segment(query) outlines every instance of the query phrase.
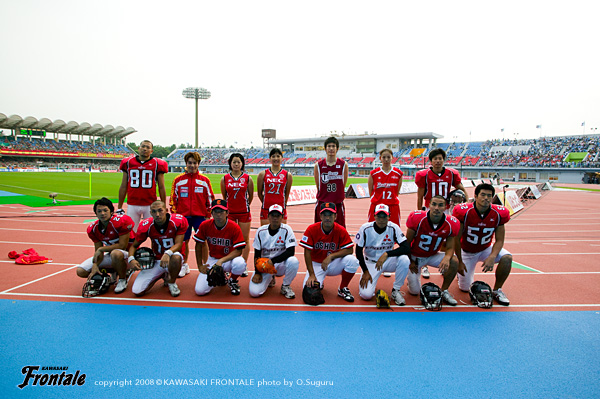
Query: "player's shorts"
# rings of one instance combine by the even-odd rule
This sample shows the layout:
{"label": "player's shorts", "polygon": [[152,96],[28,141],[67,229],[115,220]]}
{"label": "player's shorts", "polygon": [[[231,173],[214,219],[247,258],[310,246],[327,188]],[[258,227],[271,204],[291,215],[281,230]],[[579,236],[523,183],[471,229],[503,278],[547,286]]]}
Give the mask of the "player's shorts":
{"label": "player's shorts", "polygon": [[[323,286],[323,282],[326,276],[336,276],[342,274],[342,270],[352,274],[356,273],[359,266],[358,259],[353,255],[348,255],[342,258],[337,258],[330,263],[326,271],[322,269],[321,263],[317,262],[312,262],[314,272],[316,277],[322,288]],[[309,277],[309,273],[307,272],[304,280],[303,285],[304,286]]]}
{"label": "player's shorts", "polygon": [[[484,262],[486,258],[490,256],[493,246],[489,246],[489,247],[477,253],[473,253],[462,251],[462,260],[467,269],[464,276],[457,274],[459,290],[460,289],[465,292],[469,290],[471,284],[473,284],[476,265],[480,262]],[[510,252],[503,248],[494,260],[494,263],[498,263],[503,256],[512,254]]]}
{"label": "player's shorts", "polygon": [[228,219],[236,223],[250,223],[252,220],[251,213],[249,212],[245,212],[243,213],[229,213],[228,215]]}
{"label": "player's shorts", "polygon": [[[342,203],[335,203],[336,207],[336,217],[335,222],[343,226],[344,227],[346,227],[345,222],[345,209],[343,201]],[[320,205],[325,202],[317,201],[317,203],[315,207],[315,219],[314,217],[315,223],[321,222],[320,215]]]}
{"label": "player's shorts", "polygon": [[[168,273],[168,268],[164,268],[160,266],[160,260],[155,260],[153,267],[149,269],[144,269],[139,272],[135,279],[132,289],[132,291],[135,295],[139,295],[143,293],[157,281]],[[183,263],[183,255],[178,252],[174,252],[171,257],[178,256]]]}
{"label": "player's shorts", "polygon": [[[299,266],[299,261],[295,256],[291,256],[285,261],[274,264],[277,271],[276,276],[284,276],[282,283],[284,285],[290,285],[297,274]],[[256,284],[250,278],[249,289],[249,294],[253,297],[258,297],[262,295],[266,292],[274,275],[263,273],[261,283]],[[256,271],[252,273],[252,278],[256,272]]]}
{"label": "player's shorts", "polygon": [[[225,272],[228,272],[235,275],[241,275],[246,269],[246,262],[242,256],[238,256],[229,261],[226,262],[222,265]],[[209,286],[207,280],[207,274],[200,273],[196,282],[195,289],[196,294],[200,296],[208,294],[214,287]],[[209,269],[219,260],[209,256],[207,263],[210,266]]]}
{"label": "player's shorts", "polygon": [[[390,221],[400,226],[400,208],[398,204],[394,204],[392,205],[388,205],[390,213],[389,217],[389,221]],[[374,211],[377,204],[375,203],[371,203],[369,210],[368,217],[368,222],[373,222],[375,219]]]}
{"label": "player's shorts", "polygon": [[131,205],[127,204],[127,215],[131,217],[134,222],[134,229],[136,232],[139,225],[140,221],[145,219],[151,217],[150,209],[150,205],[146,206],[135,205]]}
{"label": "player's shorts", "polygon": [[407,278],[409,292],[413,295],[419,294],[421,285],[421,271],[422,267],[426,266],[430,266],[438,268],[445,255],[442,251],[428,257],[421,257],[411,256],[411,260],[416,264],[419,272],[415,274],[409,271]]}
{"label": "player's shorts", "polygon": [[195,233],[196,232],[197,232],[200,225],[205,219],[205,217],[201,216],[186,216],[186,218],[188,222],[188,228],[184,236],[184,241],[188,241],[190,238],[192,234],[192,227]]}
{"label": "player's shorts", "polygon": [[[105,253],[102,261],[98,267],[101,268],[107,268],[112,269],[112,261],[110,253]],[[90,272],[93,266],[93,257],[91,257],[82,262],[78,267]],[[126,261],[129,255],[127,251],[122,250],[118,249],[114,249],[113,251],[118,251],[122,252]]]}
{"label": "player's shorts", "polygon": [[[267,220],[268,218],[268,209],[265,209],[261,208],[260,215],[260,219],[263,220]],[[283,217],[283,219],[287,219],[287,208],[284,208]]]}
{"label": "player's shorts", "polygon": [[376,288],[378,280],[383,272],[395,273],[395,278],[393,288],[399,290],[403,284],[409,271],[410,260],[405,254],[398,257],[388,257],[380,270],[375,269],[377,260],[372,260],[365,258],[365,263],[372,279],[365,288],[362,288],[359,283],[359,294],[362,299],[369,300],[375,295]]}

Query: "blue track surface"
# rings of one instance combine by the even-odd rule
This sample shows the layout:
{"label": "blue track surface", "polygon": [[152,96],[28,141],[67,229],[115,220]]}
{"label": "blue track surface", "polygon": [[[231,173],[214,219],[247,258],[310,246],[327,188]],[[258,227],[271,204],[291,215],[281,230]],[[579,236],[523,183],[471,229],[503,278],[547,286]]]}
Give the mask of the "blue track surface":
{"label": "blue track surface", "polygon": [[[600,312],[416,312],[389,312],[367,313],[218,310],[28,301],[0,300],[2,359],[0,367],[0,390],[2,397],[133,397],[146,398],[172,394],[176,397],[307,398],[401,397],[452,398],[456,397],[489,398],[600,398]],[[25,379],[21,368],[28,366],[68,366],[66,373],[86,373],[85,385],[80,386],[32,386],[33,381],[22,389],[17,388]],[[153,384],[103,387],[98,383],[125,380]],[[254,385],[214,385],[219,379],[237,379]],[[185,386],[167,385],[172,379],[208,385]],[[332,382],[333,386],[311,386],[307,381]],[[279,382],[280,386],[257,386],[263,380]],[[284,387],[284,380],[294,384]]]}

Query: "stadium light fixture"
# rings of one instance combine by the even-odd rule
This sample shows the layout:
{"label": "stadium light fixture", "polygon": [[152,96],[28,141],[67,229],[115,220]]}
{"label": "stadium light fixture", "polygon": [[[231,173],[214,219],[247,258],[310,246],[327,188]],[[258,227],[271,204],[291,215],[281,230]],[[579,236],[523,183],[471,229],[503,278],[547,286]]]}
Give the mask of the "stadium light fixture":
{"label": "stadium light fixture", "polygon": [[211,92],[203,88],[189,87],[183,90],[182,95],[186,98],[191,99],[195,99],[196,110],[195,117],[195,148],[198,149],[198,100],[201,99],[205,100],[211,98]]}

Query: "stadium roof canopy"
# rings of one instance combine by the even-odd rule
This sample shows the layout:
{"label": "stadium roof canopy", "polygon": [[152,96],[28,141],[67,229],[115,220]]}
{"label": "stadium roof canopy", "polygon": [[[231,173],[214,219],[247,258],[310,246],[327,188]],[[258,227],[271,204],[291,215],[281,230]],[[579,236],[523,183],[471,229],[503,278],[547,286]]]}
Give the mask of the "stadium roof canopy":
{"label": "stadium roof canopy", "polygon": [[72,121],[66,123],[60,119],[53,121],[47,118],[43,118],[39,120],[30,116],[23,118],[18,115],[13,115],[8,117],[0,112],[0,128],[15,129],[22,129],[20,128],[42,130],[47,132],[63,134],[72,134],[113,138],[120,139],[137,131],[132,127],[125,128],[121,126],[114,127],[110,125],[91,124],[86,122],[80,123]]}
{"label": "stadium roof canopy", "polygon": [[[380,140],[391,139],[409,140],[414,139],[439,139],[444,137],[443,135],[431,132],[423,132],[419,133],[384,134],[380,135],[379,134],[359,135],[332,135],[335,137],[341,142],[346,141],[352,141],[366,139],[376,139]],[[331,135],[326,135],[328,136],[303,138],[285,139],[273,139],[268,142],[271,144],[287,144],[319,141],[323,141]]]}

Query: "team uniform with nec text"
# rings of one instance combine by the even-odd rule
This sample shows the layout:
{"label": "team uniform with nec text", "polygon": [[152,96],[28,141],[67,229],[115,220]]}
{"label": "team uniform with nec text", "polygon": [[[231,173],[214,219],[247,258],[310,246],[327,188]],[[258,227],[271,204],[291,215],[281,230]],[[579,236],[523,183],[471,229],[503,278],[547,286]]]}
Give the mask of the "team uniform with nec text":
{"label": "team uniform with nec text", "polygon": [[409,273],[408,278],[408,284],[409,290],[414,296],[419,293],[421,285],[421,271],[422,267],[427,266],[437,267],[446,255],[440,249],[448,237],[454,237],[458,235],[460,228],[460,223],[454,216],[444,215],[441,221],[435,226],[429,217],[429,211],[414,211],[407,217],[406,227],[416,232],[411,243],[411,258],[418,268],[418,273]]}
{"label": "team uniform with nec text", "polygon": [[344,160],[337,158],[336,163],[329,167],[325,158],[318,161],[317,164],[319,178],[319,182],[317,194],[317,202],[315,208],[315,213],[314,222],[320,222],[320,207],[322,203],[331,202],[335,204],[337,210],[335,222],[345,227],[345,210],[343,202],[345,197],[345,193],[344,176],[347,165]]}
{"label": "team uniform with nec text", "polygon": [[393,167],[387,174],[380,166],[370,172],[373,183],[373,191],[371,194],[371,203],[368,215],[368,221],[371,222],[375,221],[374,212],[376,205],[381,204],[388,205],[390,221],[398,225],[400,222],[400,212],[398,196],[403,173],[400,169]]}
{"label": "team uniform with nec text", "polygon": [[[201,243],[207,242],[209,249],[209,256],[207,262],[209,269],[220,259],[226,256],[231,252],[237,249],[242,250],[246,244],[241,229],[237,223],[227,220],[225,225],[221,228],[217,227],[213,219],[203,221],[198,231],[193,237],[194,240]],[[246,263],[241,255],[226,262],[222,265],[225,272],[237,275],[241,275],[246,270]],[[195,291],[197,295],[206,295],[214,288],[208,285],[207,275],[200,272],[195,287]]]}
{"label": "team uniform with nec text", "polygon": [[[155,262],[153,268],[141,270],[134,282],[132,292],[137,295],[146,291],[150,285],[154,284],[159,279],[163,277],[168,273],[168,269],[161,267],[160,261],[166,250],[170,249],[175,243],[176,236],[180,235],[184,235],[188,227],[187,219],[183,216],[178,214],[167,214],[167,219],[165,224],[161,227],[157,226],[153,218],[146,219],[140,223],[136,236],[136,242],[142,243],[149,238],[151,242],[153,251],[155,255]],[[178,256],[183,260],[182,254],[175,251],[171,257]]]}
{"label": "team uniform with nec text", "polygon": [[276,204],[282,206],[283,210],[283,218],[287,219],[287,211],[285,201],[285,193],[288,182],[288,171],[281,169],[278,173],[274,174],[270,168],[265,170],[263,182],[263,201],[261,209],[261,219],[268,219],[268,210],[271,206]]}
{"label": "team uniform with nec text", "polygon": [[395,280],[393,286],[394,290],[399,290],[403,284],[409,269],[410,261],[407,255],[388,257],[380,270],[376,270],[376,263],[383,253],[392,250],[396,244],[400,244],[407,239],[397,224],[392,222],[388,222],[384,230],[380,233],[377,231],[375,222],[367,222],[361,226],[356,236],[356,245],[363,248],[363,252],[365,263],[372,278],[368,283],[366,288],[360,287],[359,294],[363,299],[368,300],[374,296],[378,280],[383,272],[395,272]]}
{"label": "team uniform with nec text", "polygon": [[[132,231],[134,226],[133,220],[127,215],[114,215],[109,219],[107,227],[103,230],[100,220],[96,220],[88,226],[87,231],[88,237],[95,243],[102,242],[103,246],[108,246],[116,244],[118,242],[121,235],[129,234],[132,239],[133,235]],[[102,261],[98,266],[100,268],[111,268],[112,264],[112,259],[106,253]],[[90,257],[77,267],[79,267],[89,272],[91,271],[93,264],[93,257]],[[124,257],[127,258],[129,254],[124,250],[118,250],[123,252]]]}
{"label": "team uniform with nec text", "polygon": [[417,187],[425,189],[424,199],[425,203],[424,205],[428,208],[432,197],[438,195],[448,199],[452,186],[456,187],[461,181],[460,173],[454,169],[444,167],[440,173],[435,173],[432,167],[418,171],[415,175],[415,183]]}
{"label": "team uniform with nec text", "polygon": [[[463,225],[463,232],[461,238],[461,244],[462,260],[467,269],[464,276],[458,275],[458,284],[460,289],[467,292],[474,279],[475,267],[478,262],[483,262],[491,254],[492,248],[492,241],[496,228],[507,223],[510,219],[510,212],[503,206],[492,204],[486,213],[480,215],[473,203],[460,204],[454,208],[453,214]],[[511,254],[503,248],[493,262],[498,263],[503,256]]]}
{"label": "team uniform with nec text", "polygon": [[[286,224],[281,224],[279,230],[272,236],[269,231],[269,225],[263,225],[257,231],[254,238],[253,246],[255,250],[261,251],[261,257],[272,259],[280,255],[285,252],[287,248],[295,247],[297,243],[292,228]],[[299,266],[299,261],[295,256],[291,256],[283,262],[275,263],[274,265],[277,271],[276,277],[285,275],[282,285],[289,286],[296,276]],[[251,296],[257,297],[263,294],[267,289],[273,277],[271,274],[263,274],[262,282],[257,284],[251,281],[249,284],[249,292]]]}
{"label": "team uniform with nec text", "polygon": [[230,173],[224,175],[224,183],[227,194],[227,200],[229,213],[228,214],[229,219],[237,223],[247,223],[251,222],[250,206],[248,196],[248,185],[250,178],[247,173],[242,173],[237,179]]}
{"label": "team uniform with nec text", "polygon": [[[307,228],[299,245],[303,247],[311,250],[311,258],[315,275],[322,288],[325,276],[333,276],[338,275],[345,271],[353,275],[357,270],[359,265],[358,260],[354,255],[348,255],[342,258],[337,258],[330,263],[326,271],[322,269],[321,264],[326,257],[331,253],[344,249],[353,247],[353,243],[346,229],[337,223],[335,223],[332,229],[328,234],[323,231],[320,223],[314,223]],[[303,285],[305,285],[309,277],[309,273],[306,273]]]}
{"label": "team uniform with nec text", "polygon": [[138,156],[132,156],[122,160],[119,168],[122,172],[127,174],[127,213],[133,220],[136,226],[137,226],[142,218],[150,216],[150,205],[157,200],[156,188],[159,174],[168,172],[168,164],[163,160],[151,157],[143,163]]}

